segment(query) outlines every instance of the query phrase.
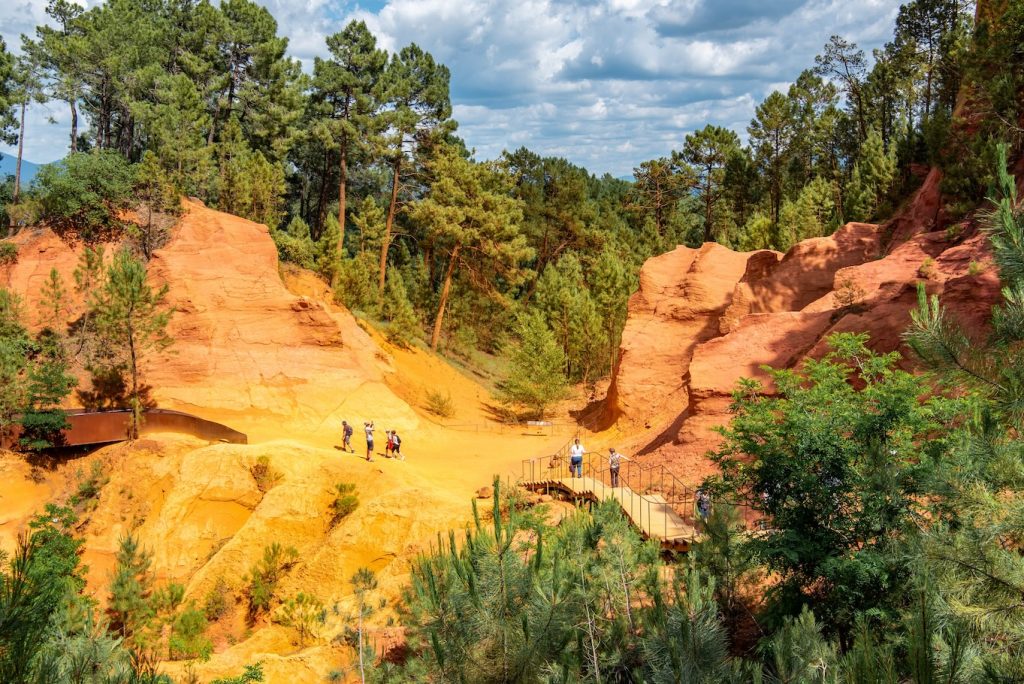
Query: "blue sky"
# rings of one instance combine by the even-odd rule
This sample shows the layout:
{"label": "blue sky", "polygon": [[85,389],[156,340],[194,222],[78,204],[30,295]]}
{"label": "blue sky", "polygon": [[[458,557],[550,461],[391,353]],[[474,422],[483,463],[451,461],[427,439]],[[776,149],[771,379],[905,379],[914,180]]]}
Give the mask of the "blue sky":
{"label": "blue sky", "polygon": [[[899,0],[626,0],[360,0],[269,0],[266,4],[290,41],[290,52],[309,68],[314,57],[324,53],[324,39],[353,18],[364,19],[386,49],[394,50],[415,41],[451,68],[454,116],[460,123],[460,133],[481,158],[492,158],[509,149],[526,146],[541,154],[563,156],[599,174],[630,175],[636,164],[680,148],[684,135],[708,123],[729,126],[742,135],[756,105],[773,89],[784,90],[803,68],[808,68],[831,34],[841,34],[868,51],[889,41]],[[33,110],[26,136],[26,158],[43,163],[66,153],[68,118],[65,108],[56,103]],[[0,4],[0,34],[15,50],[21,33],[30,33],[45,17],[46,0],[13,0]]]}

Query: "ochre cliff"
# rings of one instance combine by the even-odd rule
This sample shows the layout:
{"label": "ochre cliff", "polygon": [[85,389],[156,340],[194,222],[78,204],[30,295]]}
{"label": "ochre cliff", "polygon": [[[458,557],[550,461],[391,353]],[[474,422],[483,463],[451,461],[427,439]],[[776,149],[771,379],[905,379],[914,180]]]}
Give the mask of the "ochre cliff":
{"label": "ochre cliff", "polygon": [[666,463],[679,475],[695,483],[714,469],[705,454],[720,442],[714,427],[728,423],[730,396],[740,378],[767,379],[761,366],[792,368],[808,357],[820,357],[827,351],[826,337],[835,332],[867,332],[877,351],[899,351],[909,357],[900,337],[909,323],[918,283],[924,283],[928,294],[937,294],[952,314],[978,334],[983,334],[991,306],[999,298],[999,281],[983,235],[973,221],[944,225],[936,171],[894,219],[881,226],[847,223],[832,236],[803,240],[784,255],[768,251],[738,253],[710,243],[696,249],[681,247],[650,260],[642,268],[639,290],[631,297],[619,360],[605,404],[605,420],[616,424],[618,434],[632,435],[627,445],[644,460]]}
{"label": "ochre cliff", "polygon": [[[288,433],[323,437],[336,433],[342,417],[373,417],[399,429],[411,430],[419,424],[416,413],[387,387],[386,376],[393,371],[390,361],[347,311],[289,292],[280,278],[276,249],[266,227],[186,200],[183,215],[172,230],[168,245],[156,251],[147,268],[153,286],[168,285],[167,303],[175,309],[168,329],[175,342],[168,351],[145,362],[145,381],[153,387],[153,397],[160,406],[184,410],[227,423],[258,438]],[[20,254],[16,263],[0,269],[0,284],[21,296],[29,325],[39,326],[41,287],[55,267],[70,294],[68,321],[76,320],[84,311],[82,298],[74,294],[74,272],[83,246],[67,244],[46,228],[22,231],[14,238]],[[107,245],[108,258],[117,246]],[[89,381],[82,372],[82,386]]]}

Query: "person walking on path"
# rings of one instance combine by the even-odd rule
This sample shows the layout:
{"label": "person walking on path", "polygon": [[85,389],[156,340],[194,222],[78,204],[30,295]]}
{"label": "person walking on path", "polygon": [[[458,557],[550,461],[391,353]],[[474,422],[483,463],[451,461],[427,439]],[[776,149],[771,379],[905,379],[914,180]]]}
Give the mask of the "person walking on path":
{"label": "person walking on path", "polygon": [[374,439],[373,435],[374,431],[374,425],[372,421],[368,422],[364,422],[364,427],[366,438],[366,448],[367,446],[366,457],[366,461],[372,461],[372,454],[374,446]]}
{"label": "person walking on path", "polygon": [[405,460],[403,455],[400,450],[401,444],[401,440],[397,432],[398,431],[392,431],[391,435],[392,443],[392,452],[393,456],[403,461]]}
{"label": "person walking on path", "polygon": [[582,467],[585,450],[578,437],[576,437],[570,449],[570,470],[572,477],[582,477]]}
{"label": "person walking on path", "polygon": [[611,487],[616,488],[620,487],[619,480],[621,462],[625,457],[613,447],[609,447],[609,466],[611,483]]}
{"label": "person walking on path", "polygon": [[390,429],[385,431],[386,437],[385,456],[389,458],[393,455],[393,433]]}
{"label": "person walking on path", "polygon": [[354,453],[354,450],[351,446],[351,439],[354,433],[352,426],[347,423],[347,421],[343,420],[343,441],[342,450]]}
{"label": "person walking on path", "polygon": [[703,489],[698,489],[696,496],[696,506],[698,514],[702,520],[702,521],[706,523],[710,513],[711,505],[710,495]]}

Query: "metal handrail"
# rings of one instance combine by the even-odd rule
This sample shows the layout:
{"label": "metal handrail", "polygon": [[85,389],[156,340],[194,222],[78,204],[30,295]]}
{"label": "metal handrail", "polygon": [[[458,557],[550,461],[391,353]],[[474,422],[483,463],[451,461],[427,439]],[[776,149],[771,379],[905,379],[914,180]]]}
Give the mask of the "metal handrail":
{"label": "metal handrail", "polygon": [[[642,464],[632,460],[621,462],[618,479],[618,488],[627,488],[639,496],[629,498],[629,509],[619,502],[641,529],[645,518],[650,525],[655,507],[666,506],[682,519],[693,531],[690,541],[694,539],[700,526],[697,505],[697,490],[689,486],[662,464]],[[571,477],[568,454],[572,440],[550,456],[522,460],[521,481],[531,483],[558,480]],[[586,452],[580,475],[589,478],[601,488],[601,492],[592,492],[602,501],[606,499],[611,488],[611,470],[604,459],[604,455],[596,452]],[[748,504],[718,498],[717,503],[729,504],[740,512],[744,527],[753,529],[761,520],[760,514]],[[662,539],[668,539],[668,516],[664,516]]]}

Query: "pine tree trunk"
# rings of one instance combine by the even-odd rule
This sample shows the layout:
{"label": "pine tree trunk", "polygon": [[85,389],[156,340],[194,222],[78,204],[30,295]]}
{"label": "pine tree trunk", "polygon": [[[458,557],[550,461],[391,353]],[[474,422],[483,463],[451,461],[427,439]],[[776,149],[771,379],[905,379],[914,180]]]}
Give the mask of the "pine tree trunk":
{"label": "pine tree trunk", "polygon": [[27,96],[26,100],[21,103],[20,124],[18,146],[13,195],[12,201],[16,204],[18,202],[20,190],[20,180],[23,155],[23,148],[25,128],[25,118],[27,106]]}
{"label": "pine tree trunk", "polygon": [[400,175],[401,161],[402,161],[400,154],[394,164],[393,184],[390,203],[385,228],[385,232],[382,240],[378,282],[380,295],[382,298],[384,290],[388,252],[390,240],[396,209]]}
{"label": "pine tree trunk", "polygon": [[340,151],[340,159],[339,168],[340,172],[339,189],[339,202],[338,219],[340,230],[338,241],[338,252],[339,256],[343,254],[346,219],[346,196],[347,174],[347,143],[343,141]]}
{"label": "pine tree trunk", "polygon": [[71,115],[70,148],[70,152],[77,152],[77,141],[78,117],[74,94],[73,92],[69,100]]}
{"label": "pine tree trunk", "polygon": [[131,398],[132,410],[132,414],[129,425],[129,439],[134,440],[138,438],[139,434],[139,425],[141,421],[141,403],[139,399],[138,380],[138,372],[137,359],[134,336],[133,332],[129,328],[128,342],[129,340],[130,362],[130,368],[132,384]]}
{"label": "pine tree trunk", "polygon": [[439,341],[443,320],[444,311],[448,300],[453,273],[459,256],[461,245],[456,244],[452,252],[451,258],[446,273],[440,297],[440,300],[431,338],[431,349],[436,352]]}

